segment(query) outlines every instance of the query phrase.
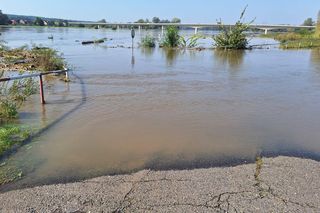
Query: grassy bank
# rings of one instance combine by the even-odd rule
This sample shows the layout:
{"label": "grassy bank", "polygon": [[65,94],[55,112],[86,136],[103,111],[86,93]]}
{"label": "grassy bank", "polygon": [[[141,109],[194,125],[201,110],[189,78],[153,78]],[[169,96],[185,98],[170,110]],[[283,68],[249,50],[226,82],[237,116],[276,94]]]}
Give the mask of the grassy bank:
{"label": "grassy bank", "polygon": [[[24,79],[7,82],[0,82],[0,158],[14,146],[18,146],[26,139],[30,136],[31,132],[24,127],[15,124],[19,116],[19,110],[28,97],[38,92],[37,82],[31,78]],[[4,43],[1,43],[0,48],[0,78],[7,76],[7,73],[12,71],[23,74],[25,72],[31,73],[36,72],[41,72],[55,70],[60,70],[64,69],[65,64],[58,52],[52,49],[44,47],[35,47],[29,48],[26,46],[19,48],[11,49],[6,47]]]}
{"label": "grassy bank", "polygon": [[24,46],[19,48],[11,49],[7,47],[3,46],[0,50],[0,71],[8,71],[12,70],[21,71],[42,71],[59,70],[64,68],[64,62],[58,52],[52,49],[44,47],[34,47],[30,49],[26,46]]}
{"label": "grassy bank", "polygon": [[318,29],[315,31],[311,31],[303,30],[295,32],[283,33],[273,33],[266,35],[261,35],[261,37],[274,39],[280,42],[280,48],[287,49],[318,48],[320,47],[320,37],[318,34]]}

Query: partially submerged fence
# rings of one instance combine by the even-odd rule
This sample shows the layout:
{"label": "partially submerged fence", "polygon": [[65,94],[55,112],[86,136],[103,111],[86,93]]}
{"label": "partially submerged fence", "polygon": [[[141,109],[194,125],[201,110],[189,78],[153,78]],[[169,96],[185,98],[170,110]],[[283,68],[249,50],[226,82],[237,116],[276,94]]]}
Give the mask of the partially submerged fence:
{"label": "partially submerged fence", "polygon": [[5,82],[9,81],[22,79],[29,78],[33,78],[38,77],[39,79],[39,84],[40,96],[41,104],[45,104],[44,92],[43,85],[43,80],[42,76],[54,74],[61,74],[65,73],[66,77],[66,80],[69,80],[69,76],[68,74],[69,70],[67,69],[63,69],[65,70],[60,70],[44,72],[35,73],[31,74],[14,76],[15,77],[10,77],[0,78],[0,82]]}

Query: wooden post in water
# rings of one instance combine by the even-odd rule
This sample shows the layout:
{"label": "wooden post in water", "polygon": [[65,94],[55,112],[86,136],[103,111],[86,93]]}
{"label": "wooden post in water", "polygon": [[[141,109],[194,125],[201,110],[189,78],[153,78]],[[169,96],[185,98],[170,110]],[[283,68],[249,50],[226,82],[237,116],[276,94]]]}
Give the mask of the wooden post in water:
{"label": "wooden post in water", "polygon": [[39,77],[39,82],[40,90],[40,94],[41,104],[43,104],[44,106],[45,102],[44,98],[43,83],[42,74],[40,74]]}

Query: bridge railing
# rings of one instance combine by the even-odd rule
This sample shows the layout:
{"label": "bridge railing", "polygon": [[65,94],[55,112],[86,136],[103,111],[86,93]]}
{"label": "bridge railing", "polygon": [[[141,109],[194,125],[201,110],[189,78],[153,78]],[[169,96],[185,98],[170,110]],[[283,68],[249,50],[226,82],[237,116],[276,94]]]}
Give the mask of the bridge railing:
{"label": "bridge railing", "polygon": [[66,69],[60,70],[50,71],[46,72],[32,73],[34,74],[21,75],[10,77],[8,77],[0,78],[0,82],[6,82],[16,80],[29,78],[33,78],[38,77],[39,79],[39,84],[40,96],[41,104],[45,104],[44,92],[43,85],[43,80],[42,76],[50,75],[55,74],[61,74],[65,73],[66,77],[65,77],[68,82],[69,80],[69,76],[68,74],[69,70],[65,68]]}

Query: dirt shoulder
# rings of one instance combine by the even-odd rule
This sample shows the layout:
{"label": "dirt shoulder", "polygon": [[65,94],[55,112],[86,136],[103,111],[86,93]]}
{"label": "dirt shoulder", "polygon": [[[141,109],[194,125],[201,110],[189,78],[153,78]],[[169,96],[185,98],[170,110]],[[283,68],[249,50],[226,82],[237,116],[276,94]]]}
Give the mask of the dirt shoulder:
{"label": "dirt shoulder", "polygon": [[0,212],[276,212],[320,212],[320,163],[312,160],[284,157],[264,158],[256,163],[227,168],[220,168],[200,169],[188,171],[142,171],[131,175],[111,176],[102,177],[75,183],[39,187],[8,192],[0,195]]}

